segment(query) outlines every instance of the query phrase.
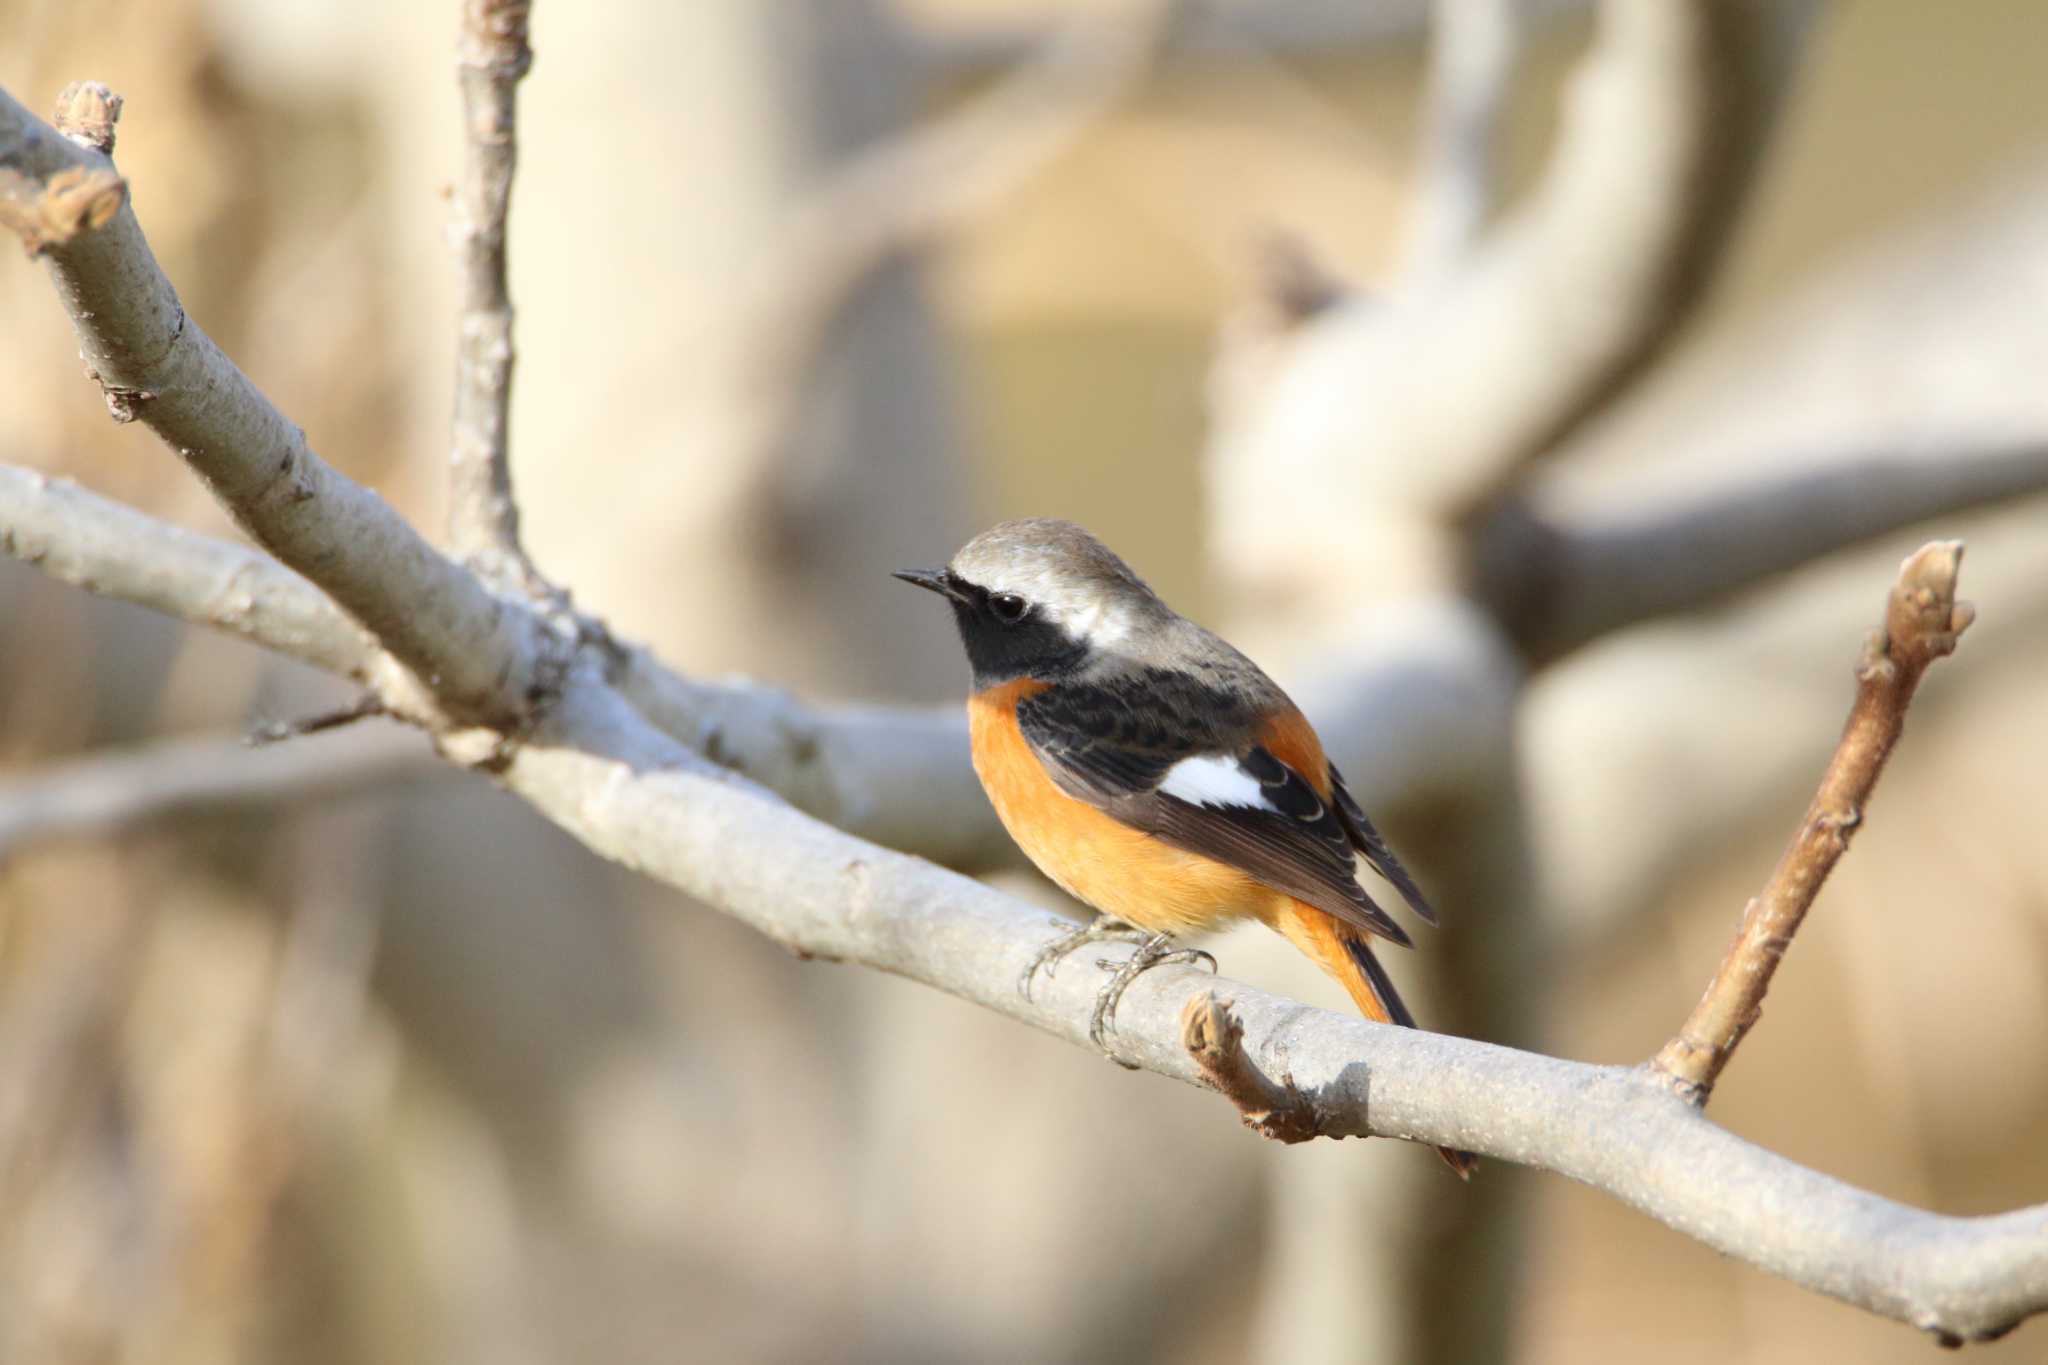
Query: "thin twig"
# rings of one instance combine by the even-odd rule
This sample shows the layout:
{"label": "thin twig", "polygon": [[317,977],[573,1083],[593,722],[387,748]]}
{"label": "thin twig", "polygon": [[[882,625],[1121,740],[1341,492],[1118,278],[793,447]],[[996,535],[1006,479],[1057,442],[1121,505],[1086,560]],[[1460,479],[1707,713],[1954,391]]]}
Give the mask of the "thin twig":
{"label": "thin twig", "polygon": [[1231,1011],[1232,1000],[1220,1000],[1213,991],[1190,996],[1180,1015],[1182,1044],[1206,1081],[1236,1107],[1244,1124],[1263,1136],[1287,1144],[1305,1142],[1322,1135],[1312,1100],[1292,1085],[1291,1078],[1275,1083],[1253,1063],[1243,1048],[1243,1025]]}
{"label": "thin twig", "polygon": [[282,720],[265,721],[253,725],[244,742],[251,748],[263,747],[351,726],[364,720],[389,716],[391,712],[384,700],[373,692],[366,692],[348,704],[308,715]]}
{"label": "thin twig", "polygon": [[1888,600],[1883,626],[1868,639],[1858,671],[1858,691],[1838,746],[1798,831],[1760,894],[1747,905],[1739,932],[1701,1000],[1678,1032],[1657,1054],[1653,1065],[1689,1103],[1704,1105],[1717,1078],[1756,1019],[1772,977],[1812,903],[1857,830],[1884,765],[1902,732],[1906,711],[1928,666],[1952,652],[1975,610],[1954,597],[1962,548],[1960,541],[1930,542],[1904,561]]}
{"label": "thin twig", "polygon": [[465,157],[450,234],[460,263],[461,296],[450,470],[449,539],[456,554],[493,572],[528,571],[519,540],[518,514],[509,471],[509,404],[515,353],[506,259],[507,214],[516,162],[516,86],[531,67],[527,0],[463,0],[458,66],[464,111]]}

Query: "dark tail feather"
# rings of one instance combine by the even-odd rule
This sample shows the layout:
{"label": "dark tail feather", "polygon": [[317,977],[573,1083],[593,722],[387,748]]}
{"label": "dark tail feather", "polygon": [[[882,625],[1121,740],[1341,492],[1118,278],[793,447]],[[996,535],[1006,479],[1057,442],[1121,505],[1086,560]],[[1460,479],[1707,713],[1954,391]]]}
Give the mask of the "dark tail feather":
{"label": "dark tail feather", "polygon": [[[1337,932],[1349,961],[1358,970],[1359,980],[1343,979],[1347,989],[1367,1017],[1409,1028],[1417,1027],[1415,1019],[1399,996],[1385,970],[1363,937],[1347,925],[1338,924]],[[1473,1154],[1439,1146],[1438,1154],[1461,1179],[1469,1180],[1479,1159]]]}

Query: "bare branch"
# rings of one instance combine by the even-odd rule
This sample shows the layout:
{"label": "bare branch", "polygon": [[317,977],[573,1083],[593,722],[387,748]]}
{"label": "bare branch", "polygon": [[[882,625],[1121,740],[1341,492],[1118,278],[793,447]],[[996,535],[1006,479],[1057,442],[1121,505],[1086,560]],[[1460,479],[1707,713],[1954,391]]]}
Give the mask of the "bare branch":
{"label": "bare branch", "polygon": [[1418,177],[1401,267],[1404,284],[1425,289],[1445,278],[1469,253],[1495,209],[1500,190],[1496,145],[1499,121],[1513,74],[1519,43],[1519,23],[1514,0],[1436,0],[1432,7],[1429,88]]}
{"label": "bare branch", "polygon": [[[1120,1059],[1185,1082],[1202,1083],[1201,1069],[1182,1045],[1181,1014],[1191,993],[1230,993],[1252,1063],[1315,1096],[1324,1134],[1402,1137],[1552,1170],[1607,1192],[1720,1251],[1812,1289],[1955,1341],[1992,1338],[2048,1306],[2048,1205],[1986,1218],[1955,1218],[1913,1210],[1800,1167],[1729,1134],[1673,1094],[1650,1069],[1594,1066],[1335,1015],[1184,968],[1161,968],[1137,978],[1120,1004],[1113,1044]],[[749,782],[708,766],[653,729],[589,673],[571,676],[559,705],[498,777],[597,852],[727,911],[806,957],[861,963],[929,984],[1083,1046],[1102,971],[1082,962],[1024,998],[1014,987],[1025,965],[1068,924],[957,875],[846,835],[804,816]]]}
{"label": "bare branch", "polygon": [[[604,637],[617,687],[658,727],[699,754],[766,784],[805,811],[858,834],[962,868],[980,869],[1016,863],[1015,849],[997,823],[968,761],[965,722],[959,708],[809,707],[779,691],[748,683],[705,683],[671,672],[643,648]],[[258,551],[184,531],[58,479],[0,464],[0,551],[78,587],[232,634],[330,673],[368,683],[406,718],[433,726],[445,720],[359,629],[310,583]]]}
{"label": "bare branch", "polygon": [[451,773],[416,732],[390,725],[291,744],[251,748],[237,737],[180,739],[53,764],[10,780],[0,780],[0,863],[29,844],[59,838],[96,837],[200,812],[246,808],[275,809],[284,804],[309,802]]}
{"label": "bare branch", "polygon": [[509,416],[514,314],[506,281],[506,221],[516,160],[516,86],[531,67],[527,0],[463,0],[457,63],[464,108],[465,160],[457,190],[451,235],[460,264],[461,296],[450,472],[449,539],[455,554],[495,571],[525,569],[509,466]]}
{"label": "bare branch", "polygon": [[1974,617],[1974,608],[1954,597],[1962,544],[1952,541],[1930,543],[1905,560],[1888,598],[1885,622],[1868,640],[1858,672],[1858,693],[1838,746],[1799,830],[1758,897],[1746,906],[1740,931],[1704,995],[1678,1033],[1659,1052],[1653,1065],[1689,1103],[1704,1105],[1716,1079],[1757,1017],[1772,977],[1812,903],[1861,822],[1881,771],[1902,731],[1906,712],[1926,668],[1951,652]]}
{"label": "bare branch", "polygon": [[1675,507],[1649,507],[1614,522],[1574,522],[1545,517],[1520,504],[1506,504],[1477,536],[1475,589],[1532,662],[1549,662],[1610,631],[1706,605],[1837,550],[1930,518],[2048,489],[2048,446],[2039,442],[1938,456],[1884,454],[1759,480]]}
{"label": "bare branch", "polygon": [[378,651],[357,626],[313,585],[260,552],[193,534],[87,491],[68,481],[0,464],[0,551],[85,590],[152,608],[179,619],[224,631],[324,670],[361,681],[369,680]]}
{"label": "bare branch", "polygon": [[[142,420],[184,459],[253,539],[314,582],[379,641],[456,716],[514,727],[546,677],[541,626],[532,614],[513,609],[427,543],[378,496],[333,470],[184,311],[125,202],[104,225],[44,252],[61,300],[73,319],[83,354],[118,420]],[[64,138],[0,90],[0,169],[42,180],[67,170],[112,174],[105,158]]]}

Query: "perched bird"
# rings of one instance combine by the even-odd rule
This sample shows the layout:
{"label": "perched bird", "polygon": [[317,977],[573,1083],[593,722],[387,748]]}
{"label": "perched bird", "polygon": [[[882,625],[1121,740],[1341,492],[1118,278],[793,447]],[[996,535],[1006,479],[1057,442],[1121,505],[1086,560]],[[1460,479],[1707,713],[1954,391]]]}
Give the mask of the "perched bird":
{"label": "perched bird", "polygon": [[[1139,949],[1098,998],[1090,1033],[1100,1047],[1121,993],[1137,973],[1193,954],[1169,948],[1172,938],[1254,918],[1278,931],[1342,984],[1365,1016],[1383,1023],[1416,1026],[1369,944],[1375,936],[1406,947],[1413,941],[1359,884],[1354,860],[1361,855],[1427,923],[1436,921],[1419,888],[1351,797],[1308,721],[1277,684],[1237,649],[1170,609],[1121,559],[1079,526],[1053,518],[1005,521],[971,540],[944,569],[900,571],[894,575],[949,599],[974,674],[969,709],[973,764],[1004,826],[1034,864],[1061,888],[1107,917],[1052,944],[1027,970],[1020,986],[1028,993],[1034,973],[1084,941],[1144,933]],[[1440,1148],[1455,1171],[1468,1175],[1473,1157]]]}

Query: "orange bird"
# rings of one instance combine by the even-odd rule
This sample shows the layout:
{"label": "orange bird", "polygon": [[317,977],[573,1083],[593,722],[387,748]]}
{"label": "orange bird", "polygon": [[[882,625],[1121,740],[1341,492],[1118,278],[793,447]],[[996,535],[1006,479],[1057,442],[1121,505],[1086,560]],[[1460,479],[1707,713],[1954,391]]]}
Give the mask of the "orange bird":
{"label": "orange bird", "polygon": [[[1276,683],[1237,649],[1170,609],[1123,561],[1080,527],[1057,519],[1002,522],[965,545],[945,569],[899,571],[896,576],[949,599],[971,665],[970,732],[974,767],[1007,831],[1041,872],[1105,918],[1054,943],[1025,972],[1025,991],[1037,970],[1087,940],[1144,933],[1139,950],[1101,993],[1090,1032],[1099,1047],[1122,991],[1143,969],[1193,955],[1171,950],[1172,938],[1253,918],[1275,929],[1342,984],[1364,1015],[1381,1023],[1416,1026],[1369,945],[1375,936],[1406,947],[1413,941],[1358,883],[1355,860],[1361,856],[1430,924],[1436,921],[1417,885],[1348,793],[1309,722]],[[1466,1176],[1475,1162],[1469,1154],[1439,1148],[1453,1169]]]}

